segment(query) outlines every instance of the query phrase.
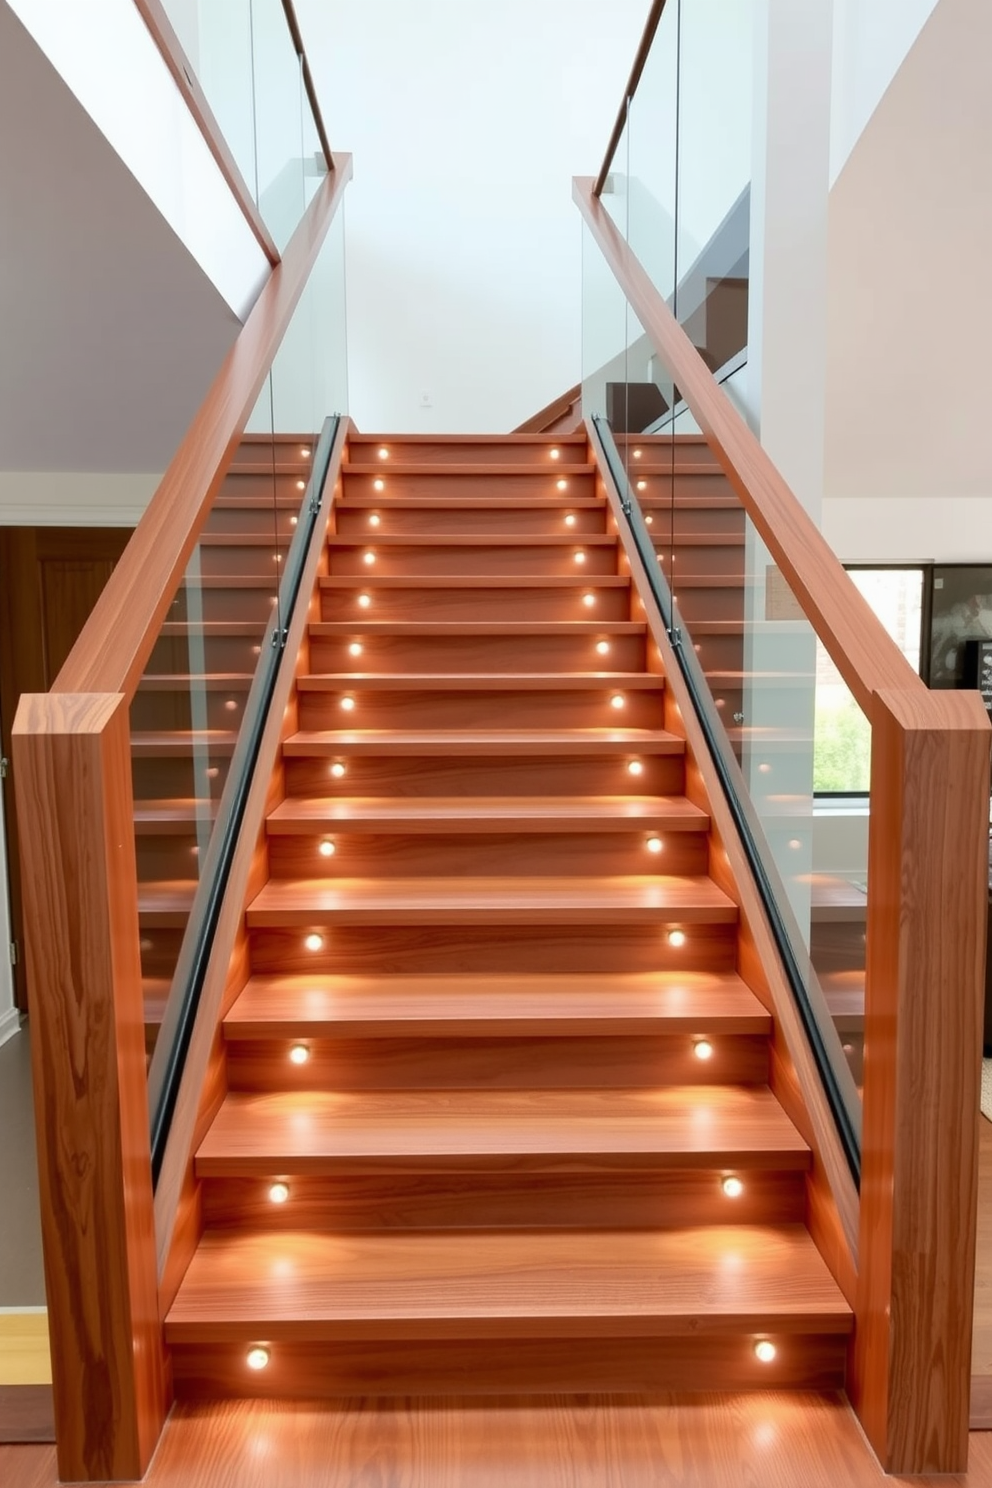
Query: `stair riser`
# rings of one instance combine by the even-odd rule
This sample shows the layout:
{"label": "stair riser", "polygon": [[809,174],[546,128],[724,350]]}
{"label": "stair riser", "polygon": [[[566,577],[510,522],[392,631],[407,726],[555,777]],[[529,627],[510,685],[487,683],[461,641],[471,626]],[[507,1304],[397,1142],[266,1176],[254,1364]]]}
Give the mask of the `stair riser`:
{"label": "stair riser", "polygon": [[[345,746],[339,756],[311,759],[286,757],[286,794],[303,798],[326,793],[331,799],[367,796],[429,797],[434,796],[528,796],[547,797],[584,795],[679,794],[683,788],[684,768],[682,755],[637,755],[643,771],[636,779],[628,771],[629,756],[583,757],[502,757],[401,756],[394,758],[349,756]],[[330,774],[336,758],[345,764],[346,772],[339,780]]]}
{"label": "stair riser", "polygon": [[[406,440],[401,437],[364,441],[352,437],[348,442],[346,470],[358,467],[373,467],[380,472],[400,463],[437,464],[516,465],[554,471],[561,466],[587,462],[588,446],[584,437],[578,440],[544,438],[532,440],[525,439],[461,441]],[[388,450],[388,459],[382,460],[379,453],[383,449]],[[558,452],[557,460],[550,453],[556,448]]]}
{"label": "stair riser", "polygon": [[[156,756],[143,754],[132,758],[132,773],[133,795],[135,800],[187,799],[206,794],[200,787],[202,782],[202,771],[196,768],[190,756]],[[218,772],[209,778],[210,798],[217,801],[222,793],[226,781],[230,758],[213,757],[207,768]]]}
{"label": "stair riser", "polygon": [[251,931],[251,963],[254,974],[333,973],[380,974],[424,974],[454,972],[597,974],[648,973],[668,970],[730,972],[736,969],[736,927],[730,924],[687,926],[685,944],[678,948],[668,945],[664,920],[656,926],[571,923],[550,925],[418,924],[343,925],[317,916],[311,925],[325,940],[319,952],[309,952],[303,943],[310,927],[256,928]]}
{"label": "stair riser", "polygon": [[[262,501],[268,505],[271,520],[271,510],[274,502],[292,501],[298,511],[309,477],[309,472],[302,470],[297,474],[248,473],[233,466],[223,484],[220,495],[221,499]],[[208,522],[208,530],[223,530],[213,524],[226,509],[215,504]]]}
{"label": "stair riser", "polygon": [[193,683],[192,692],[187,688],[144,692],[139,690],[132,703],[130,714],[132,730],[144,731],[189,730],[193,727],[215,730],[238,730],[243,716],[247,694],[245,687],[220,691],[202,691]]}
{"label": "stair riser", "polygon": [[596,496],[595,477],[590,473],[574,473],[550,469],[520,474],[494,474],[481,471],[477,474],[447,474],[441,471],[412,474],[380,470],[368,474],[345,471],[343,479],[344,500],[354,499],[443,497],[453,502],[466,498],[532,498],[536,503],[545,500],[559,503],[568,499],[591,499]]}
{"label": "stair riser", "polygon": [[[713,1057],[703,1062],[694,1055],[694,1039],[688,1035],[665,1037],[620,1034],[613,1036],[526,1038],[493,1037],[444,1039],[431,1037],[307,1040],[312,1056],[307,1064],[296,1068],[288,1058],[294,1040],[237,1042],[228,1045],[229,1089],[256,1092],[284,1089],[308,1090],[529,1089],[641,1088],[683,1084],[759,1084],[768,1082],[768,1040],[739,1035],[713,1040]],[[472,1167],[474,1160],[458,1159],[461,1166]]]}
{"label": "stair riser", "polygon": [[222,545],[204,545],[200,547],[199,569],[205,580],[220,577],[257,576],[264,583],[271,583],[277,587],[293,533],[287,532],[278,539],[270,531],[264,542],[240,544],[234,538]]}
{"label": "stair riser", "polygon": [[147,673],[163,675],[170,673],[240,673],[252,677],[257,667],[264,644],[269,645],[269,630],[259,627],[256,636],[243,636],[206,635],[201,631],[192,631],[185,635],[172,635],[160,636],[146,666]]}
{"label": "stair riser", "polygon": [[[597,587],[594,576],[588,584],[556,588],[502,588],[483,584],[470,588],[416,587],[376,590],[371,582],[364,591],[360,586],[321,589],[321,619],[328,621],[372,619],[418,621],[499,620],[504,622],[585,620],[622,621],[630,619],[630,599],[628,586]],[[361,592],[371,595],[371,603],[366,609],[358,603]],[[585,594],[591,594],[595,602],[589,607],[582,601]]]}
{"label": "stair riser", "polygon": [[[385,674],[406,671],[444,673],[585,672],[601,670],[643,672],[646,650],[644,636],[632,635],[610,636],[606,634],[490,636],[368,636],[357,622],[351,636],[313,637],[310,642],[310,669],[314,672],[371,672]],[[355,658],[348,653],[352,640],[362,645],[361,655]],[[601,640],[611,648],[605,657],[596,650]]]}
{"label": "stair riser", "polygon": [[776,1336],[778,1354],[773,1366],[763,1366],[754,1357],[754,1335],[716,1333],[704,1337],[685,1335],[658,1339],[566,1336],[556,1339],[497,1339],[428,1341],[384,1338],[374,1342],[270,1342],[270,1364],[260,1376],[246,1368],[244,1351],[261,1337],[246,1330],[237,1343],[191,1342],[171,1345],[173,1377],[177,1398],[264,1397],[288,1399],[439,1394],[522,1394],[783,1389],[835,1390],[844,1387],[847,1340],[843,1337],[812,1335]]}
{"label": "stair riser", "polygon": [[[664,848],[653,855],[646,846],[648,831],[579,833],[526,832],[478,833],[456,835],[348,832],[330,825],[324,833],[308,835],[270,835],[268,841],[270,874],[277,878],[326,878],[468,876],[483,874],[532,877],[536,875],[571,876],[635,875],[652,873],[705,874],[707,867],[708,842],[703,832],[658,832]],[[181,841],[173,854],[166,842],[157,855],[163,861],[190,862],[189,849]],[[333,857],[321,856],[319,849],[322,841],[331,841],[336,848]]]}
{"label": "stair riser", "polygon": [[744,510],[722,471],[698,464],[689,473],[684,470],[685,461],[679,460],[680,470],[673,478],[670,467],[666,469],[656,461],[645,466],[642,460],[637,470],[631,469],[631,478],[637,498],[643,502],[671,507],[674,499],[675,508],[687,510],[700,501],[717,499],[732,502],[726,509],[736,517],[739,530],[743,530]]}
{"label": "stair riser", "polygon": [[742,622],[744,618],[744,589],[734,581],[717,587],[702,585],[698,579],[693,582],[686,582],[690,575],[680,574],[680,581],[674,585],[674,597],[681,617],[686,623],[690,631],[693,620],[730,621]]}
{"label": "stair riser", "polygon": [[183,928],[146,924],[139,915],[141,968],[143,978],[171,978],[175,967],[183,935]]}
{"label": "stair riser", "polygon": [[277,464],[296,463],[308,465],[316,443],[316,437],[298,432],[294,434],[265,434],[257,439],[247,437],[237,446],[231,467],[235,469],[240,465],[266,463],[274,460]]}
{"label": "stair riser", "polygon": [[[204,1223],[211,1228],[249,1227],[262,1231],[301,1228],[348,1230],[428,1228],[598,1227],[607,1213],[612,1227],[678,1228],[684,1225],[719,1225],[729,1219],[742,1224],[802,1223],[805,1211],[805,1179],[803,1173],[745,1171],[741,1168],[601,1172],[584,1163],[580,1171],[566,1172],[542,1168],[533,1173],[466,1171],[447,1173],[336,1172],[331,1179],[312,1175],[292,1176],[289,1202],[276,1206],[268,1197],[271,1181],[291,1176],[275,1167],[269,1177],[208,1177],[202,1184]],[[731,1202],[722,1193],[721,1178],[728,1172],[745,1173],[745,1192]]]}
{"label": "stair riser", "polygon": [[[600,546],[573,544],[526,547],[518,545],[474,547],[414,545],[409,547],[378,546],[373,542],[352,548],[336,545],[331,548],[331,570],[334,576],[367,577],[371,584],[379,577],[464,576],[533,576],[572,577],[577,574],[615,576],[617,569],[616,545]],[[365,562],[366,555],[376,557],[373,567]],[[252,571],[231,567],[231,572]]]}
{"label": "stair riser", "polygon": [[[588,728],[662,729],[664,725],[662,692],[623,692],[622,686],[600,690],[559,691],[543,694],[536,690],[491,692],[394,692],[364,689],[357,685],[347,693],[309,692],[300,693],[299,716],[301,730],[403,730],[560,730]],[[220,694],[220,707],[215,711],[218,720],[239,718],[239,711],[224,711],[224,699]],[[610,704],[612,696],[624,696],[624,706],[618,710]],[[356,700],[353,710],[342,709],[342,697]],[[224,727],[223,721],[211,726]]]}
{"label": "stair riser", "polygon": [[150,883],[160,881],[195,880],[201,855],[195,835],[191,832],[180,834],[172,832],[158,834],[142,830],[135,838],[138,883]]}
{"label": "stair riser", "polygon": [[[350,507],[345,503],[338,503],[335,512],[337,533],[370,542],[381,536],[442,534],[447,535],[537,535],[578,537],[582,535],[603,535],[606,530],[605,508],[601,505],[579,508],[566,508],[549,502],[548,506],[472,508],[452,506],[445,509],[411,506],[404,510],[389,506],[377,507]],[[378,523],[369,522],[372,515],[380,517]],[[574,518],[570,523],[565,520],[569,514]]]}
{"label": "stair riser", "polygon": [[272,537],[277,534],[279,539],[277,546],[285,548],[292,539],[296,529],[303,493],[293,489],[290,499],[277,507],[271,503],[267,506],[214,507],[206,528],[209,534],[228,537],[234,542],[245,536]]}
{"label": "stair riser", "polygon": [[669,576],[674,572],[677,584],[680,579],[713,576],[738,580],[743,586],[744,578],[744,544],[718,545],[696,545],[682,542],[676,537],[674,547],[661,535],[653,531],[654,545],[664,572]]}
{"label": "stair riser", "polygon": [[743,635],[739,635],[691,637],[693,645],[704,671],[739,671],[743,670],[744,644]]}
{"label": "stair riser", "polygon": [[278,591],[278,575],[267,581],[253,579],[250,585],[206,585],[197,588],[195,594],[188,594],[185,589],[180,591],[166,615],[167,621],[250,622],[258,625],[260,632],[264,632],[274,617]]}

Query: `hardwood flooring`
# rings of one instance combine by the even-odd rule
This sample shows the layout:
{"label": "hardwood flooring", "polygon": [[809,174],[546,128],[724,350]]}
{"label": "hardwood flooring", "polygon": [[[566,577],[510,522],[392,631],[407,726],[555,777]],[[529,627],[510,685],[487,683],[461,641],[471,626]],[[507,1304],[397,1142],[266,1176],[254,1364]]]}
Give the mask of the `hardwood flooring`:
{"label": "hardwood flooring", "polygon": [[[458,1398],[308,1403],[236,1401],[211,1405],[180,1405],[174,1411],[145,1481],[149,1488],[463,1488],[871,1488],[912,1482],[918,1488],[987,1488],[992,1481],[992,1434],[972,1434],[968,1474],[908,1479],[885,1477],[869,1452],[852,1414],[841,1396],[763,1393],[750,1395],[497,1398],[485,1401]],[[0,1447],[0,1481],[8,1488],[56,1488],[54,1447]]]}

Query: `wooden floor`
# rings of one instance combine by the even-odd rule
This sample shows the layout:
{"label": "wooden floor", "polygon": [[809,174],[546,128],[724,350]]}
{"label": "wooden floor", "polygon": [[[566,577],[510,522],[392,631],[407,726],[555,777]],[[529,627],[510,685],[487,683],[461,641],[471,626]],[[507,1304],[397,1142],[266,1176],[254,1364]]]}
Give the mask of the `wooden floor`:
{"label": "wooden floor", "polygon": [[[145,1481],[149,1488],[425,1488],[670,1488],[854,1488],[911,1482],[926,1488],[955,1484],[985,1488],[992,1482],[992,1434],[972,1434],[970,1472],[959,1477],[886,1478],[874,1461],[846,1404],[838,1397],[754,1394],[747,1396],[546,1398],[477,1400],[447,1399],[317,1405],[257,1402],[176,1408]],[[54,1447],[0,1447],[0,1480],[6,1488],[54,1488],[56,1477]]]}

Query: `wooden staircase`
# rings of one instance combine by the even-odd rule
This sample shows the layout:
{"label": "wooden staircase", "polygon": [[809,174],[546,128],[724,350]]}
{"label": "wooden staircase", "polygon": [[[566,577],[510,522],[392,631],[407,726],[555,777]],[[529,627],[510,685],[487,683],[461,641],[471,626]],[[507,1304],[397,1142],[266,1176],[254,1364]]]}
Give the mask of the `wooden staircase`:
{"label": "wooden staircase", "polygon": [[285,797],[268,816],[268,880],[246,909],[251,967],[224,1024],[227,1094],[197,1153],[203,1235],[165,1320],[176,1390],[182,1398],[840,1386],[852,1316],[804,1225],[810,1151],[768,1089],[770,1016],[737,971],[737,905],[709,878],[710,817],[685,797],[685,744],[663,727],[663,676],[583,436],[483,439],[351,438],[320,602],[298,681],[298,730],[284,744]]}

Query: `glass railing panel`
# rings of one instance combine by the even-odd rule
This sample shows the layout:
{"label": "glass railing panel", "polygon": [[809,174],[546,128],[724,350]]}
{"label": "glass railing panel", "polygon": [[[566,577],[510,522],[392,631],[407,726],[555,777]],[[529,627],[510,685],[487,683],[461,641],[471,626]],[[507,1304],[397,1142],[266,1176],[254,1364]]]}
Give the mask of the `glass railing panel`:
{"label": "glass railing panel", "polygon": [[[169,1070],[182,1066],[174,1051],[193,1025],[190,1004],[200,993],[194,982],[209,950],[211,899],[238,794],[245,790],[238,763],[248,759],[245,728],[255,728],[260,682],[290,620],[286,575],[294,571],[300,535],[308,530],[319,433],[331,413],[344,413],[347,394],[343,223],[337,214],[301,296],[134,699],[131,716],[138,837],[139,894],[143,897],[142,950],[146,989],[150,996],[150,1041],[160,1012],[162,1050],[156,1049],[150,1078],[156,1151],[163,1141]],[[170,697],[171,714],[162,716],[160,694]]]}
{"label": "glass railing panel", "polygon": [[678,173],[675,297],[664,291],[682,325],[712,372],[717,372],[742,356],[747,344],[749,272],[750,195],[753,143],[753,56],[754,0],[743,0],[729,7],[720,0],[679,0]]}
{"label": "glass railing panel", "polygon": [[256,177],[256,159],[252,67],[252,31],[251,0],[164,0],[164,8],[205,98],[246,184],[254,197]]}
{"label": "glass railing panel", "polygon": [[629,105],[627,120],[628,145],[627,166],[627,240],[657,289],[667,301],[672,299],[676,278],[677,134],[679,91],[679,3],[669,0],[662,14],[637,90]]}
{"label": "glass railing panel", "polygon": [[[662,616],[668,628],[743,838],[750,843],[758,878],[771,888],[767,900],[796,1000],[823,1075],[832,1088],[839,1126],[855,1167],[860,1149],[860,1081],[863,1044],[864,952],[867,870],[848,877],[828,870],[813,803],[816,741],[817,637],[787,581],[731,489],[707,444],[699,435],[667,435],[674,455],[672,486],[676,517],[669,554],[659,553],[653,580]],[[627,482],[631,527],[643,555],[655,546],[635,479]],[[603,420],[598,426],[613,467],[626,479],[620,452]]]}
{"label": "glass railing panel", "polygon": [[281,253],[303,215],[308,197],[304,164],[303,109],[308,108],[302,76],[302,62],[295,49],[281,0],[251,0],[252,22],[257,206]]}
{"label": "glass railing panel", "polygon": [[272,437],[256,430],[238,448],[184,573],[131,704],[132,766],[143,978],[145,982],[148,1043],[154,1043],[213,832],[254,673],[264,648],[270,644],[276,611],[282,546],[288,539],[292,514],[303,499],[294,476],[283,476],[276,487],[271,473]]}

